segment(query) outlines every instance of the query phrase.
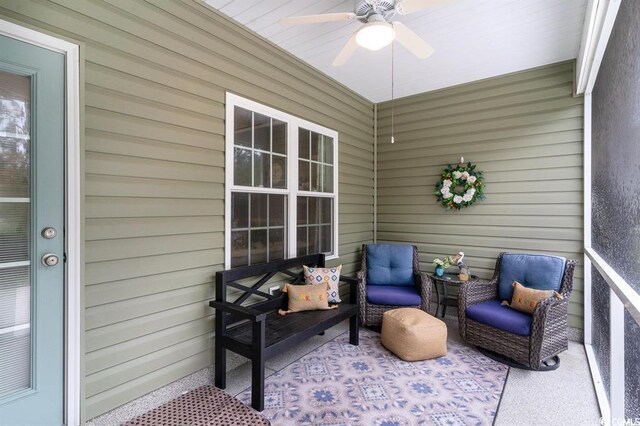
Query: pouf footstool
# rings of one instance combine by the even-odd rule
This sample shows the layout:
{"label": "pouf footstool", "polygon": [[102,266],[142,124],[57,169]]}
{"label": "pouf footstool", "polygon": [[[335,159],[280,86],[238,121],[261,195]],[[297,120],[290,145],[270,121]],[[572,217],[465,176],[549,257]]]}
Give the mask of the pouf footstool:
{"label": "pouf footstool", "polygon": [[447,337],[447,329],[445,323],[423,311],[415,308],[401,308],[387,311],[383,315],[381,335],[381,342],[386,348],[405,361],[416,361],[430,359],[446,355],[447,351],[446,341]]}

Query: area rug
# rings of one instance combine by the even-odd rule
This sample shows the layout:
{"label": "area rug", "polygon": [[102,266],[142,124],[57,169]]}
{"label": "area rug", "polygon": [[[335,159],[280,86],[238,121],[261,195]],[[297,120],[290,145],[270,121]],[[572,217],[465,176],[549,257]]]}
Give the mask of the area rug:
{"label": "area rug", "polygon": [[[348,344],[348,333],[342,334],[265,379],[265,410],[261,413],[275,425],[385,425],[490,425],[494,420],[508,371],[508,367],[490,359],[474,349],[449,338],[447,356],[427,361],[409,362],[402,361],[381,345],[379,333],[361,328],[359,347]],[[248,388],[236,396],[245,404],[250,405],[251,389]]]}

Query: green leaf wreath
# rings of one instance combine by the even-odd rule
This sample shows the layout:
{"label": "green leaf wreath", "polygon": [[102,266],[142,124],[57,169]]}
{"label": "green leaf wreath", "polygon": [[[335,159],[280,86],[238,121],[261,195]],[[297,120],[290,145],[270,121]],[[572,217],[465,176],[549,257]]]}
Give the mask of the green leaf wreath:
{"label": "green leaf wreath", "polygon": [[482,172],[475,170],[477,165],[472,165],[470,161],[467,165],[462,164],[455,166],[449,165],[443,170],[440,181],[436,184],[434,193],[437,197],[437,199],[446,209],[455,209],[459,210],[463,207],[469,206],[473,204],[478,200],[484,199],[484,186]]}

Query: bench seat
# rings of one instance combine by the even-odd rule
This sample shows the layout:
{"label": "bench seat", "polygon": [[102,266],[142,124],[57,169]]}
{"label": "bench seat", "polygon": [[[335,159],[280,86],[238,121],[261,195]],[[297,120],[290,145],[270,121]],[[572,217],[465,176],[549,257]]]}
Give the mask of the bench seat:
{"label": "bench seat", "polygon": [[[226,350],[230,350],[252,360],[252,407],[261,412],[264,407],[264,371],[265,361],[316,335],[320,334],[343,321],[349,319],[350,323],[350,344],[358,345],[358,299],[358,290],[357,279],[341,276],[340,280],[350,285],[349,299],[354,303],[339,303],[337,309],[296,312],[282,316],[277,313],[279,308],[287,309],[288,301],[286,292],[272,295],[259,291],[270,279],[280,274],[290,277],[293,284],[304,284],[303,272],[293,270],[301,269],[303,265],[315,267],[325,267],[325,254],[316,254],[216,272],[216,299],[208,303],[215,309],[215,385],[223,390],[226,386]],[[226,301],[228,287],[245,292],[233,302]],[[251,296],[265,299],[247,306],[242,304]],[[253,285],[239,284],[253,277],[259,278]]]}

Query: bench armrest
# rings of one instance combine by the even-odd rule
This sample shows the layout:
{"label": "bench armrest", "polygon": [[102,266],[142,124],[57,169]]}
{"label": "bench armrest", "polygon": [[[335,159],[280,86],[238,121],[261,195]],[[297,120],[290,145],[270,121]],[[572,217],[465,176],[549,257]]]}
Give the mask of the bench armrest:
{"label": "bench armrest", "polygon": [[213,300],[209,302],[209,305],[217,310],[220,310],[226,313],[230,313],[246,319],[250,320],[254,322],[264,321],[266,318],[266,313],[257,310],[249,307],[242,306],[236,305],[232,303],[226,302],[222,302]]}
{"label": "bench armrest", "polygon": [[353,277],[341,275],[339,280],[347,283],[351,286],[359,284],[358,283],[358,279],[355,277]]}
{"label": "bench armrest", "polygon": [[358,288],[358,284],[359,280],[357,278],[348,276],[340,275],[340,281],[344,282],[349,284],[349,293],[350,303],[354,304],[358,304],[358,297],[359,299],[358,292],[359,294]]}

